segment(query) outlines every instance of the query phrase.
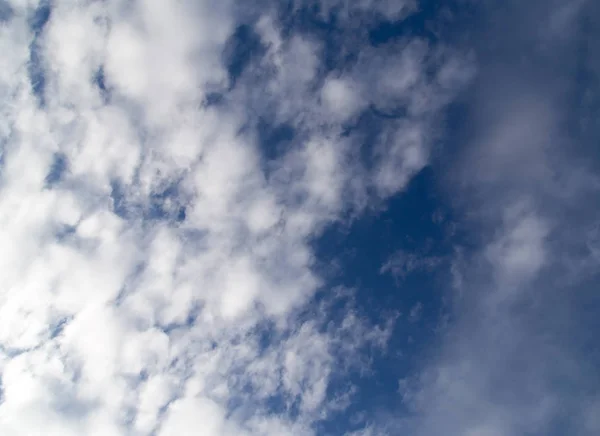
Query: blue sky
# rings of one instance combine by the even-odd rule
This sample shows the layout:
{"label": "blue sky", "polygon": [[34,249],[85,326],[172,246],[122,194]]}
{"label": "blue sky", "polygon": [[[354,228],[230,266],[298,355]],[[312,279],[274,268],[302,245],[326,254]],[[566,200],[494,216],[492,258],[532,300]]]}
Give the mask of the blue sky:
{"label": "blue sky", "polygon": [[600,109],[600,6],[591,0],[447,0],[262,0],[248,4],[231,0],[135,1],[0,0],[0,289],[0,434],[7,435],[401,436],[590,436],[600,434],[600,350],[598,341],[600,238],[599,167]]}

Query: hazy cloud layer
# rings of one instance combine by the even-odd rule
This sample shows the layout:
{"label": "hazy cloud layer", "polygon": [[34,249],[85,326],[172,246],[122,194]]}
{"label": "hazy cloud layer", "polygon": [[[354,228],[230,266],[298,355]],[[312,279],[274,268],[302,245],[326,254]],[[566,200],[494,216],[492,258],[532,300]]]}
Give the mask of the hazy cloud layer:
{"label": "hazy cloud layer", "polygon": [[[596,145],[600,130],[585,123],[599,112],[587,102],[598,97],[597,71],[589,68],[599,57],[587,48],[597,44],[597,32],[591,31],[590,21],[598,22],[600,9],[592,2],[576,1],[568,2],[481,2],[479,16],[485,27],[472,35],[479,50],[478,74],[468,100],[467,119],[462,133],[463,145],[446,154],[453,163],[448,172],[446,191],[460,206],[476,242],[454,259],[455,301],[452,311],[455,322],[445,328],[442,344],[419,375],[401,380],[400,392],[415,415],[405,419],[396,416],[379,430],[419,435],[594,435],[600,430],[594,416],[598,414],[598,345],[591,331],[597,330],[598,296],[598,259],[592,246],[598,223],[598,203],[592,200],[599,192]],[[398,266],[404,272],[413,264],[407,257]],[[392,270],[399,260],[393,258],[385,268]]]}

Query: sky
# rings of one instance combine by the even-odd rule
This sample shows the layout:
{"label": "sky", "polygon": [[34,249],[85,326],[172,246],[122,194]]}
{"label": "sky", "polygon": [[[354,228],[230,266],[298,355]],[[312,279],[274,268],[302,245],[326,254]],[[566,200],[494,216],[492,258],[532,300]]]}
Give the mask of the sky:
{"label": "sky", "polygon": [[263,0],[248,2],[227,0],[0,0],[0,433],[4,436],[190,436],[440,436],[592,436],[600,434],[600,71],[600,3],[589,0]]}

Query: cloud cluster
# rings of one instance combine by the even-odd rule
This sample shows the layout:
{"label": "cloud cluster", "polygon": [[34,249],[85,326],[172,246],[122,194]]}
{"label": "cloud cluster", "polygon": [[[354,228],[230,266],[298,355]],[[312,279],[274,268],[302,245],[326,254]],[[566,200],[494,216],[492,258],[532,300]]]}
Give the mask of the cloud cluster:
{"label": "cloud cluster", "polygon": [[[346,292],[333,292],[313,270],[314,256],[310,243],[328,223],[401,191],[413,175],[427,164],[438,113],[472,74],[467,61],[457,54],[414,39],[366,50],[348,70],[329,70],[323,67],[323,42],[302,32],[290,35],[278,21],[275,7],[264,9],[251,24],[237,22],[241,15],[232,1],[15,1],[0,3],[1,96],[0,263],[0,433],[7,435],[183,435],[187,434],[314,435],[316,423],[347,407],[354,389],[343,380],[346,373],[366,371],[369,356],[385,349],[393,324],[384,318],[378,326],[363,318]],[[227,63],[227,49],[241,27],[250,25],[261,49],[234,75]],[[295,134],[288,147],[269,156],[260,140],[263,120],[271,127],[288,126]],[[409,114],[389,121],[378,118],[381,129],[372,139],[375,145],[363,152],[360,119],[394,109]],[[406,8],[379,1],[377,8],[389,18]],[[343,314],[331,319],[334,307]]]}
{"label": "cloud cluster", "polygon": [[[451,164],[447,166],[446,192],[451,195],[473,237],[468,247],[461,247],[453,262],[454,284],[453,323],[444,327],[440,348],[432,352],[419,374],[403,379],[399,390],[412,414],[384,419],[380,433],[426,435],[437,434],[475,436],[597,434],[600,428],[593,416],[598,414],[597,340],[589,332],[597,329],[598,297],[597,293],[598,265],[593,240],[598,224],[598,205],[590,199],[598,195],[599,183],[594,139],[600,131],[585,122],[598,113],[593,104],[600,93],[591,65],[597,65],[598,55],[586,49],[597,35],[590,31],[589,21],[597,21],[599,8],[592,2],[533,2],[509,2],[497,7],[491,2],[480,2],[480,19],[490,26],[480,33],[472,34],[480,39],[478,76],[471,91],[462,136],[464,145],[447,154]],[[406,271],[415,263],[408,257],[391,259],[384,269]]]}

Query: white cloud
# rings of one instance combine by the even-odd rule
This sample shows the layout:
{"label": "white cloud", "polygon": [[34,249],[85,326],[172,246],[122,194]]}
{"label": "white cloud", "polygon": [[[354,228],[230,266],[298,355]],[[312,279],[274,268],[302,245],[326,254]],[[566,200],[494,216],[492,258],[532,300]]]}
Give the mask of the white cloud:
{"label": "white cloud", "polygon": [[175,401],[169,408],[168,414],[161,428],[159,435],[169,436],[170,435],[195,435],[199,433],[209,436],[216,436],[226,434],[245,434],[233,426],[226,424],[225,411],[212,401],[204,399],[190,398],[184,398]]}
{"label": "white cloud", "polygon": [[408,317],[410,322],[418,322],[420,319],[422,315],[423,309],[423,305],[421,302],[417,302],[411,309],[409,313],[409,317]]}
{"label": "white cloud", "polygon": [[486,249],[486,255],[494,270],[500,289],[512,288],[521,286],[537,275],[542,267],[546,264],[548,255],[545,245],[545,241],[550,230],[548,223],[534,212],[529,211],[527,206],[522,204],[507,205],[505,215],[504,224],[499,232],[499,236]]}
{"label": "white cloud", "polygon": [[[348,210],[365,205],[355,199],[374,184],[383,200],[401,190],[428,159],[428,141],[420,130],[434,110],[390,132],[391,141],[378,147],[375,172],[367,177],[354,148],[354,138],[340,138],[341,124],[384,95],[380,87],[372,103],[356,90],[365,89],[363,67],[322,84],[320,42],[299,34],[286,39],[272,15],[259,20],[258,31],[268,50],[260,65],[270,72],[259,85],[241,80],[221,105],[205,105],[206,93],[230,85],[220,54],[236,23],[231,3],[208,0],[201,2],[52,2],[49,22],[35,32],[27,24],[38,3],[13,1],[14,17],[0,25],[0,40],[5,68],[0,72],[2,168],[0,188],[0,374],[1,378],[0,431],[3,435],[68,434],[212,434],[311,435],[317,422],[345,409],[353,390],[339,391],[334,382],[350,371],[366,369],[361,353],[385,349],[393,327],[393,319],[376,326],[362,318],[350,298],[328,294],[324,301],[344,304],[343,318],[335,322],[327,318],[334,304],[318,306],[309,316],[302,312],[323,284],[313,268],[312,238]],[[275,161],[268,177],[254,133],[245,131],[255,116],[250,108],[295,126],[300,140]],[[418,82],[423,93],[438,85],[421,80],[423,54],[408,47],[396,65],[377,58],[380,72],[404,100]],[[43,90],[30,85],[27,62],[35,62],[45,80]],[[186,219],[158,218],[152,204],[162,201],[165,211],[182,209]],[[51,185],[47,181],[58,153],[66,163]],[[376,4],[386,16],[394,16],[404,7],[385,2]],[[40,60],[30,60],[30,46],[35,37]],[[393,72],[398,67],[407,70],[397,82]],[[261,342],[262,329],[270,337],[267,344]]]}
{"label": "white cloud", "polygon": [[326,17],[330,13],[335,10],[352,24],[352,19],[356,16],[367,15],[365,16],[375,15],[391,21],[401,20],[418,8],[417,2],[413,0],[358,0],[354,1],[344,0],[324,0],[320,2],[316,2],[313,0],[296,0],[296,7],[318,4],[322,15]]}
{"label": "white cloud", "polygon": [[421,272],[431,273],[444,261],[443,257],[428,255],[427,253],[411,252],[404,250],[399,250],[393,254],[380,269],[380,273],[389,273],[393,275],[396,280],[404,280],[409,274]]}
{"label": "white cloud", "polygon": [[355,83],[347,79],[331,77],[327,79],[322,89],[322,98],[324,102],[324,106],[335,116],[344,121],[357,113],[365,103],[364,99],[360,95],[361,91]]}

